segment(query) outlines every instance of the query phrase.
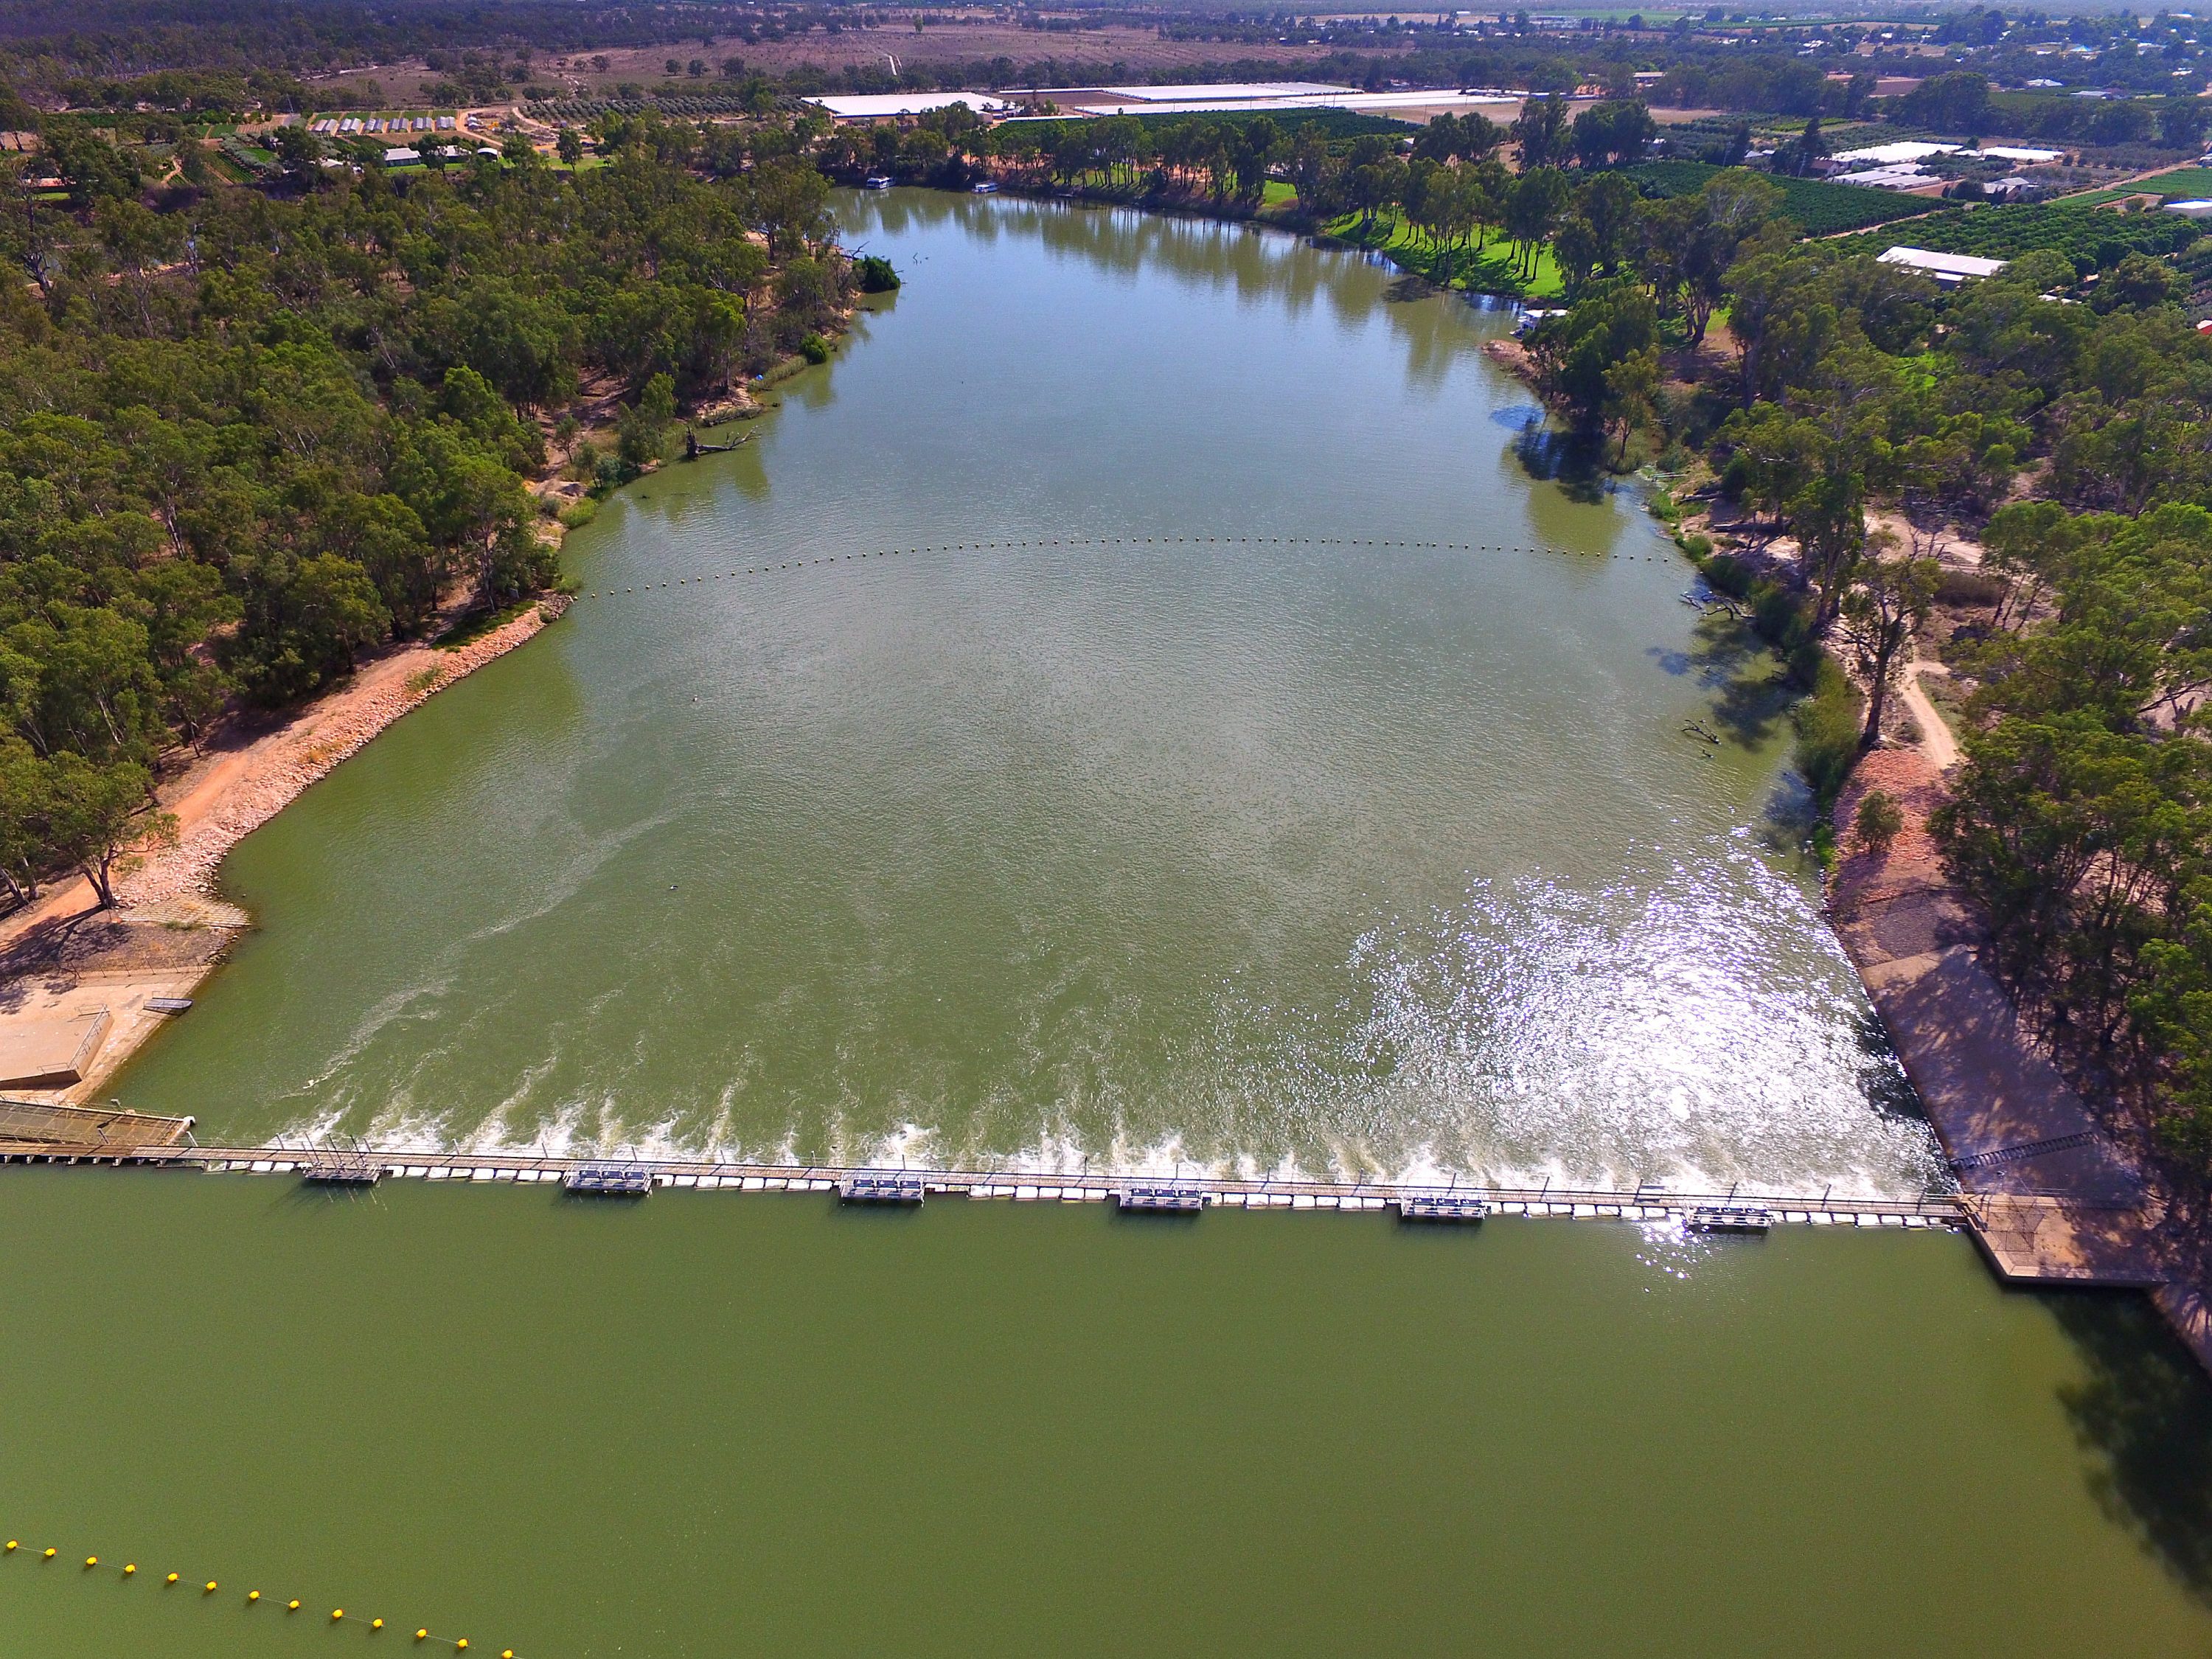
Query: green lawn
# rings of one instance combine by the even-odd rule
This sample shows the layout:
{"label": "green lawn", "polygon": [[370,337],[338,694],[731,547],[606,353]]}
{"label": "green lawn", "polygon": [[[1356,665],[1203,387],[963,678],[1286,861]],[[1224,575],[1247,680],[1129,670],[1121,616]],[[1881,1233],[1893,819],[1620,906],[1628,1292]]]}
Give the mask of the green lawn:
{"label": "green lawn", "polygon": [[[1472,247],[1462,252],[1453,285],[1476,290],[1531,299],[1557,298],[1565,291],[1561,276],[1548,246],[1539,246],[1533,276],[1524,281],[1516,266],[1522,246],[1503,237],[1492,237],[1477,257]],[[1434,252],[1401,222],[1379,219],[1367,235],[1359,234],[1358,215],[1347,215],[1326,228],[1334,236],[1389,254],[1407,269],[1427,275],[1434,269]]]}
{"label": "green lawn", "polygon": [[2094,205],[2136,194],[2156,194],[2167,200],[2212,198],[2212,167],[2186,167],[2121,185],[2062,198],[2066,205]]}

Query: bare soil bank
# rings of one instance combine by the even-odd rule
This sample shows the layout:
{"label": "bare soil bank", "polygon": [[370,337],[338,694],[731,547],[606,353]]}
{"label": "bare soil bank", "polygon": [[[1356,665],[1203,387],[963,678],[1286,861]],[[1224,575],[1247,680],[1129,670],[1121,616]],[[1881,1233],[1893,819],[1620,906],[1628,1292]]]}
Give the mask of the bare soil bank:
{"label": "bare soil bank", "polygon": [[187,996],[251,919],[215,896],[216,872],[228,851],[399,718],[469,672],[531,639],[568,607],[565,597],[553,595],[453,649],[417,641],[398,646],[374,659],[331,694],[271,721],[238,724],[160,791],[161,804],[179,822],[175,842],[148,850],[116,883],[118,908],[100,912],[88,883],[81,876],[61,883],[0,925],[0,1054],[38,1054],[69,1044],[69,1034],[106,1011],[112,1022],[79,1079],[61,1087],[17,1090],[28,1097],[80,1101],[89,1097],[167,1018],[146,1006],[149,1000]]}

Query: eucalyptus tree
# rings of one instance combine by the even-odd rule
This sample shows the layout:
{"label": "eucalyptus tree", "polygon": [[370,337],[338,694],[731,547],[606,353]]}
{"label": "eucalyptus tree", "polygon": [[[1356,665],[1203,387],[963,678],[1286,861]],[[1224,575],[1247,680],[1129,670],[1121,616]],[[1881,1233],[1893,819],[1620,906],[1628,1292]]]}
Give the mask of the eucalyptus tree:
{"label": "eucalyptus tree", "polygon": [[1567,99],[1559,94],[1549,94],[1528,99],[1510,129],[1510,137],[1520,150],[1522,172],[1527,173],[1552,167],[1571,157],[1571,147]]}

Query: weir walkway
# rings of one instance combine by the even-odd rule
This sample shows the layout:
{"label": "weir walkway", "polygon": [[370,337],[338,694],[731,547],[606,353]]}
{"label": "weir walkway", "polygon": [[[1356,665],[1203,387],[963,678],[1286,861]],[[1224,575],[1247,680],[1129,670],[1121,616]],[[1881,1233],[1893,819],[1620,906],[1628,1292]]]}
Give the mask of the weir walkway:
{"label": "weir walkway", "polygon": [[[199,1146],[179,1139],[174,1145],[76,1146],[0,1141],[0,1162],[112,1165],[299,1176],[321,1184],[370,1185],[386,1178],[555,1185],[571,1192],[642,1194],[662,1189],[837,1194],[870,1202],[895,1187],[901,1202],[945,1196],[1030,1201],[1114,1202],[1127,1208],[1193,1211],[1211,1207],[1449,1214],[1465,1219],[1475,1205],[1491,1214],[1695,1224],[1705,1212],[1761,1211],[1775,1224],[1961,1229],[1973,1218],[1957,1196],[1934,1193],[1908,1199],[1762,1193],[1675,1191],[1652,1182],[1635,1188],[1585,1188],[1549,1183],[1528,1187],[1180,1176],[896,1169],[878,1166],[781,1164],[708,1159],[566,1157],[524,1152],[427,1152],[328,1146]],[[1161,1193],[1172,1193],[1185,1201],[1162,1203]]]}

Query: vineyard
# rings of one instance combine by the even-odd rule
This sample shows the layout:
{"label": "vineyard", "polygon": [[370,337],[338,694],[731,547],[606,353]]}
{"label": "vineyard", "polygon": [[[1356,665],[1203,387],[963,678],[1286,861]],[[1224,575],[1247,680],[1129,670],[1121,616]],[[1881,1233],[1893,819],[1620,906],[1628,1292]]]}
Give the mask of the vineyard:
{"label": "vineyard", "polygon": [[[1839,185],[1818,180],[1770,177],[1767,180],[1783,191],[1783,212],[1811,236],[1823,236],[1875,225],[1928,210],[1927,201],[1864,186]],[[1650,198],[1694,194],[1723,169],[1698,161],[1662,161],[1642,163],[1626,169],[1627,175]]]}
{"label": "vineyard", "polygon": [[750,94],[733,90],[662,94],[651,92],[630,98],[576,98],[526,104],[526,113],[534,119],[556,125],[582,125],[606,114],[635,115],[649,109],[667,115],[696,118],[753,113],[757,100]]}
{"label": "vineyard", "polygon": [[1851,253],[1876,254],[1899,245],[1945,252],[2008,259],[2045,248],[2065,254],[2083,271],[2110,266],[2132,251],[2168,257],[2191,245],[2202,233],[2197,222],[2165,213],[2125,213],[2070,204],[2011,204],[1950,210],[1920,218],[1898,231],[1855,236],[1838,245]]}

